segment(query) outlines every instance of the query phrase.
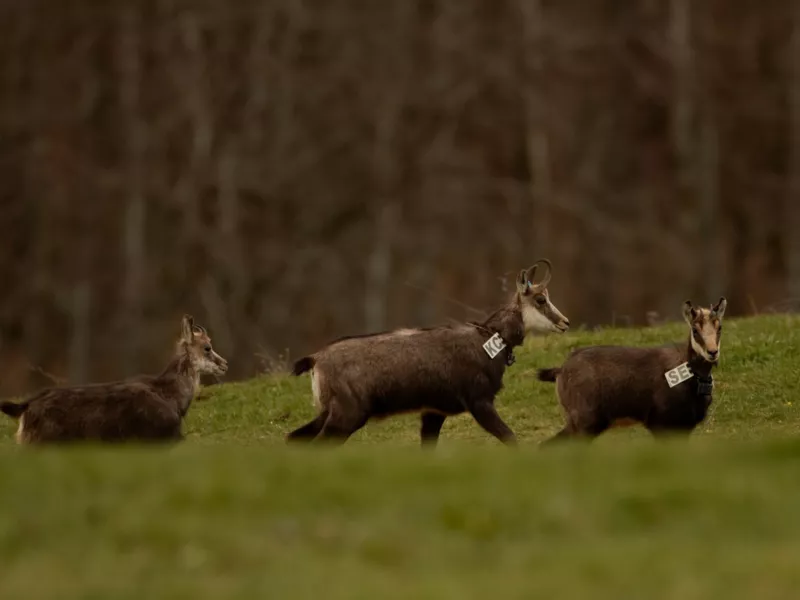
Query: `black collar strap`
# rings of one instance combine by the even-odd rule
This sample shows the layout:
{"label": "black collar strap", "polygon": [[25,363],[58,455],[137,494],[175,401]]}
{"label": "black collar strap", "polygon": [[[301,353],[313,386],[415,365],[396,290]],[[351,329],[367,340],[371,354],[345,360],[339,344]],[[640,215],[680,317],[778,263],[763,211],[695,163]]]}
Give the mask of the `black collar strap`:
{"label": "black collar strap", "polygon": [[515,362],[515,358],[514,354],[513,349],[508,343],[502,336],[499,332],[495,332],[500,338],[505,346],[503,349],[506,355],[505,358],[506,364],[508,367],[512,366]]}
{"label": "black collar strap", "polygon": [[697,391],[698,395],[703,396],[711,396],[713,392],[713,378],[711,374],[704,376],[695,374],[697,381]]}
{"label": "black collar strap", "polygon": [[502,351],[506,353],[506,365],[510,367],[515,363],[515,358],[512,347],[508,343],[502,336],[499,331],[495,331],[494,335],[496,334],[502,341],[505,346]]}
{"label": "black collar strap", "polygon": [[515,363],[515,357],[513,351],[510,347],[507,348],[506,365],[510,367],[511,366]]}
{"label": "black collar strap", "polygon": [[515,358],[512,347],[508,343],[502,336],[499,331],[492,331],[485,328],[474,322],[468,322],[468,324],[472,325],[479,329],[493,333],[491,337],[497,335],[504,345],[504,348],[500,351],[505,353],[505,361],[507,366],[512,366],[515,362]]}

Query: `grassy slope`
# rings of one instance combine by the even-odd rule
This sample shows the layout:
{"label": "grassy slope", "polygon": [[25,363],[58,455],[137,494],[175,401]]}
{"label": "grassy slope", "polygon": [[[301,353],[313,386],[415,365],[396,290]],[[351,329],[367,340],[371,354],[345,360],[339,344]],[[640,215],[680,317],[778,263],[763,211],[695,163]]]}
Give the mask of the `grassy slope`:
{"label": "grassy slope", "polygon": [[[268,378],[208,388],[187,419],[188,442],[172,449],[91,449],[23,451],[6,443],[0,451],[0,597],[84,597],[88,598],[205,597],[447,598],[528,597],[769,598],[795,598],[800,580],[800,442],[793,439],[800,425],[796,397],[800,381],[800,317],[774,316],[726,322],[721,366],[715,372],[716,394],[709,420],[688,443],[657,444],[635,429],[611,433],[592,446],[538,452],[534,444],[561,427],[552,385],[535,381],[535,368],[557,364],[571,346],[593,343],[650,344],[684,337],[684,327],[578,333],[532,340],[519,354],[496,405],[524,443],[517,452],[502,448],[467,417],[448,420],[437,453],[428,456],[417,449],[417,420],[410,417],[370,424],[340,451],[285,448],[281,436],[313,415],[308,378]],[[10,439],[14,423],[4,421],[2,435]]]}

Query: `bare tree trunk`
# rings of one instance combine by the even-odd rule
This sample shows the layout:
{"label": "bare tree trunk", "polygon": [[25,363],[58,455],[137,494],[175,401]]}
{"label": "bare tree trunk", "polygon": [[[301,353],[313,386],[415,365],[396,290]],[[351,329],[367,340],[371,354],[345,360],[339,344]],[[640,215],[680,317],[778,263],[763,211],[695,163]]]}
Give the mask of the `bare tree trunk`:
{"label": "bare tree trunk", "polygon": [[591,217],[593,212],[604,213],[613,202],[610,194],[604,194],[605,157],[608,153],[607,147],[613,139],[614,116],[606,114],[600,114],[593,117],[594,123],[587,136],[588,141],[583,150],[582,163],[577,170],[575,180],[578,185],[579,207],[577,214],[581,217],[583,233],[588,251],[585,259],[581,264],[581,281],[585,282],[587,293],[592,299],[592,304],[584,309],[594,322],[604,323],[614,319],[615,270],[618,265],[614,258],[618,255],[617,247],[624,239],[613,226]]}
{"label": "bare tree trunk", "polygon": [[[238,366],[235,372],[244,373],[252,359],[252,341],[258,337],[253,329],[256,324],[248,313],[246,298],[250,277],[240,235],[241,212],[239,188],[240,172],[238,168],[247,149],[251,147],[253,155],[264,154],[260,144],[265,132],[249,125],[263,119],[264,108],[268,98],[265,87],[270,74],[267,57],[269,56],[268,24],[263,17],[273,11],[272,7],[268,6],[255,10],[252,40],[239,40],[231,27],[217,31],[216,52],[224,56],[235,56],[237,52],[246,52],[250,61],[247,95],[237,113],[230,115],[230,120],[235,120],[238,126],[222,125],[217,132],[216,155],[206,157],[215,169],[209,173],[209,179],[214,178],[218,219],[204,239],[215,248],[209,255],[210,268],[206,273],[201,292],[201,297],[208,322],[215,332],[220,347],[226,350]],[[210,118],[210,106],[196,98],[194,112],[197,120]],[[216,67],[214,56],[208,56],[206,71]],[[234,92],[232,88],[222,95],[222,105]],[[259,63],[261,70],[254,68]],[[260,181],[255,181],[256,190]]]}
{"label": "bare tree trunk", "polygon": [[147,132],[141,106],[142,57],[140,16],[135,5],[129,5],[122,9],[119,38],[118,57],[121,90],[120,97],[125,124],[127,147],[127,174],[126,181],[127,197],[124,215],[123,253],[125,264],[123,288],[123,312],[124,326],[123,365],[127,372],[136,371],[139,367],[142,338],[143,297],[145,284],[146,260],[145,220],[146,216],[145,180],[146,175],[145,160]]}
{"label": "bare tree trunk", "polygon": [[670,23],[671,53],[674,78],[671,130],[673,147],[681,169],[682,184],[688,187],[691,176],[692,152],[693,148],[692,127],[694,116],[694,105],[692,87],[694,78],[691,27],[691,0],[670,0]]}
{"label": "bare tree trunk", "polygon": [[[270,2],[261,3],[256,10],[257,22],[247,55],[248,71],[248,93],[244,109],[246,123],[264,123],[265,127],[248,127],[243,134],[246,147],[255,156],[263,157],[264,168],[259,168],[253,188],[257,193],[274,197],[273,210],[277,213],[283,211],[278,204],[288,202],[283,196],[274,193],[291,180],[298,167],[298,131],[303,129],[297,114],[297,73],[292,67],[299,48],[304,28],[307,9],[303,0],[286,0],[280,3]],[[272,287],[260,296],[253,312],[256,327],[265,334],[259,337],[259,351],[268,355],[276,353],[271,342],[282,335],[303,335],[292,326],[293,302],[285,300],[301,296],[308,250],[318,240],[302,239],[303,249],[285,254],[287,276],[282,279],[284,284],[280,290]],[[272,234],[271,245],[296,247],[297,231],[281,228],[279,235]],[[252,273],[241,273],[248,276],[247,289],[261,278],[273,279],[276,265],[272,264],[253,277]],[[307,222],[317,217],[314,210],[307,210],[303,218]],[[241,324],[250,330],[249,339],[254,339],[253,322]],[[307,162],[300,158],[299,163]]]}
{"label": "bare tree trunk", "polygon": [[[673,99],[672,122],[672,143],[679,167],[678,178],[680,190],[689,197],[696,199],[699,209],[694,217],[689,210],[681,209],[678,216],[679,239],[683,238],[685,233],[692,232],[702,259],[702,267],[694,271],[693,289],[697,290],[707,301],[725,293],[724,250],[720,224],[719,171],[719,135],[712,103],[709,99],[703,111],[698,110],[693,88],[695,83],[695,69],[692,36],[692,5],[690,0],[671,0],[671,18],[670,27],[675,87]],[[681,300],[678,290],[681,286],[671,286],[674,290],[670,303],[677,307]],[[692,134],[696,127],[698,134]]]}
{"label": "bare tree trunk", "polygon": [[703,265],[698,273],[701,278],[699,287],[702,291],[704,302],[708,302],[725,293],[724,264],[724,251],[721,231],[719,199],[719,134],[712,115],[704,115],[700,132],[696,179],[698,188],[699,214],[696,223],[698,246],[702,251]]}
{"label": "bare tree trunk", "polygon": [[389,39],[398,43],[379,42],[383,45],[381,55],[387,62],[388,78],[380,77],[375,84],[379,100],[376,106],[373,159],[374,186],[372,247],[367,261],[364,311],[366,331],[377,331],[386,328],[388,319],[388,307],[394,250],[402,215],[399,194],[399,172],[402,159],[402,141],[399,137],[403,108],[407,98],[408,75],[406,62],[401,54],[403,45],[410,45],[410,23],[414,8],[411,3],[402,2],[391,5],[390,23],[394,34]]}
{"label": "bare tree trunk", "polygon": [[645,313],[634,315],[636,320],[649,314],[655,315],[659,314],[660,298],[660,288],[663,284],[653,272],[654,256],[657,251],[658,243],[665,238],[659,236],[659,232],[657,197],[653,190],[645,189],[641,192],[637,206],[636,233],[633,237],[632,245],[635,255],[632,259],[636,265],[635,276],[638,283],[638,294],[637,303]]}
{"label": "bare tree trunk", "polygon": [[787,289],[794,306],[800,306],[800,246],[800,3],[795,3],[792,34],[789,49],[788,63],[791,69],[789,74],[790,104],[791,115],[790,120],[790,154],[788,192],[785,201],[785,225],[784,236],[786,251],[787,277]]}
{"label": "bare tree trunk", "polygon": [[[42,117],[48,105],[43,83],[44,75],[43,63],[46,64],[47,54],[51,51],[46,43],[39,43],[36,26],[37,18],[36,7],[27,3],[19,6],[23,14],[17,25],[17,32],[21,39],[20,50],[11,57],[23,62],[21,66],[30,75],[27,87],[28,100],[22,104],[15,118],[23,122],[27,140],[23,162],[25,169],[23,179],[25,188],[39,192],[26,199],[30,213],[31,233],[34,241],[29,250],[24,270],[28,275],[25,280],[26,311],[19,317],[22,321],[22,343],[24,356],[33,366],[44,367],[45,346],[47,342],[47,325],[45,321],[44,300],[52,283],[48,260],[53,250],[54,240],[50,233],[51,207],[49,194],[43,193],[41,165],[46,163],[45,145],[41,141]],[[36,379],[31,373],[26,384],[30,386],[35,383]]]}
{"label": "bare tree trunk", "polygon": [[[694,63],[692,43],[692,0],[670,0],[669,27],[670,49],[673,72],[673,89],[671,119],[671,138],[673,150],[678,167],[677,177],[679,197],[691,197],[695,192],[694,145],[693,126],[695,115],[695,106],[693,89],[694,81]],[[665,304],[669,307],[670,313],[684,301],[686,277],[685,271],[681,269],[673,273],[681,279],[674,281],[663,291]],[[675,225],[678,239],[684,239],[688,233],[695,229],[692,222],[692,212],[679,204],[675,216]]]}
{"label": "bare tree trunk", "polygon": [[[231,322],[235,319],[247,320],[245,313],[245,295],[248,281],[238,235],[239,213],[239,199],[236,184],[236,159],[229,147],[219,154],[217,166],[217,182],[219,211],[220,215],[218,227],[216,261],[219,270],[217,278],[208,277],[205,283],[202,296],[209,322],[220,339],[219,346],[225,349],[234,356],[243,351],[242,344],[236,345],[237,334],[240,330],[237,326],[240,321]],[[218,281],[227,279],[229,292],[224,300],[220,291]]]}
{"label": "bare tree trunk", "polygon": [[[547,216],[547,207],[552,201],[552,179],[550,161],[550,146],[546,125],[548,117],[547,97],[544,88],[545,17],[541,0],[518,0],[521,13],[524,50],[525,79],[523,83],[525,102],[525,118],[526,124],[525,141],[529,166],[530,188],[533,219],[532,254],[538,256],[542,254],[548,255],[552,253]],[[523,223],[524,231],[527,231],[528,223]],[[523,233],[523,240],[528,237]]]}
{"label": "bare tree trunk", "polygon": [[203,43],[200,20],[195,10],[187,9],[181,13],[178,24],[185,61],[175,60],[177,80],[182,82],[181,89],[191,128],[191,137],[189,141],[189,153],[185,167],[177,185],[176,195],[179,203],[182,207],[185,220],[184,234],[184,260],[190,266],[190,276],[195,275],[196,266],[202,258],[196,255],[202,247],[202,223],[200,218],[199,201],[202,179],[205,169],[209,167],[214,141],[214,131],[206,76],[207,64]]}
{"label": "bare tree trunk", "polygon": [[453,100],[438,91],[454,87],[450,55],[460,33],[458,13],[464,6],[458,3],[442,3],[436,17],[421,23],[421,49],[415,69],[421,76],[419,84],[426,105],[445,114],[437,125],[437,129],[426,135],[426,143],[417,149],[415,155],[418,181],[416,189],[409,198],[409,208],[416,216],[412,266],[407,284],[411,289],[412,302],[411,319],[415,324],[430,325],[436,321],[439,311],[439,295],[436,290],[438,268],[442,257],[442,238],[436,215],[437,201],[444,196],[442,166],[452,160],[457,151],[454,147],[455,120],[442,106]]}
{"label": "bare tree trunk", "polygon": [[68,354],[68,363],[69,381],[74,384],[81,384],[87,381],[89,374],[90,336],[91,332],[91,287],[87,281],[81,281],[73,287],[70,300],[67,307],[70,313],[72,329]]}
{"label": "bare tree trunk", "polygon": [[399,157],[397,151],[397,134],[400,106],[397,98],[390,95],[384,103],[376,125],[374,157],[374,166],[376,177],[376,197],[374,201],[374,226],[372,234],[372,246],[367,263],[365,304],[365,327],[367,331],[378,331],[386,328],[389,292],[395,236],[401,214],[396,184]]}

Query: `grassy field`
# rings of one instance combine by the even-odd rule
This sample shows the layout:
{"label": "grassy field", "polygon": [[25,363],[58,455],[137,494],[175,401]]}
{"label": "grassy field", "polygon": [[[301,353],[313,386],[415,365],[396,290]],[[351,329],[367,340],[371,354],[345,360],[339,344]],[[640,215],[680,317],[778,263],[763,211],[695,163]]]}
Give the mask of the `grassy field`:
{"label": "grassy field", "polygon": [[187,442],[169,449],[120,448],[22,449],[10,444],[14,423],[2,421],[0,458],[0,598],[490,598],[795,598],[800,590],[800,409],[800,317],[769,316],[726,321],[720,366],[715,370],[716,397],[707,422],[686,442],[657,443],[641,430],[614,431],[590,445],[538,450],[536,444],[562,426],[553,386],[535,380],[535,368],[557,365],[571,347],[594,343],[652,344],[684,339],[685,326],[573,333],[530,340],[507,375],[496,406],[522,440],[519,449],[503,448],[466,416],[448,420],[435,454],[418,451],[418,419],[406,417],[368,425],[341,449],[286,448],[284,434],[313,415],[309,379],[275,376],[206,388],[186,421]]}

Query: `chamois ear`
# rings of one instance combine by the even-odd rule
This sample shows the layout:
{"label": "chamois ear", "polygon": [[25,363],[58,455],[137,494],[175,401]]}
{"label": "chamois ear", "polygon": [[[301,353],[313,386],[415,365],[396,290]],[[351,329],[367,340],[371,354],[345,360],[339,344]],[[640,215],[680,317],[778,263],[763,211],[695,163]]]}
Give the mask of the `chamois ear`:
{"label": "chamois ear", "polygon": [[529,290],[529,279],[527,270],[521,270],[516,283],[517,291],[522,295],[527,294]]}
{"label": "chamois ear", "polygon": [[696,311],[692,304],[691,300],[685,300],[683,307],[683,315],[686,322],[691,325],[694,320],[696,316]]}
{"label": "chamois ear", "polygon": [[182,331],[181,336],[183,341],[192,342],[193,338],[194,321],[192,316],[188,315],[184,315],[182,319]]}
{"label": "chamois ear", "polygon": [[712,312],[718,319],[722,319],[724,315],[727,305],[727,301],[725,297],[720,297],[719,301],[716,305],[712,307]]}

